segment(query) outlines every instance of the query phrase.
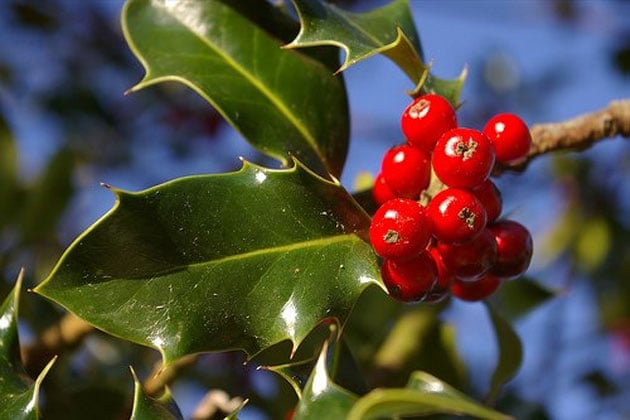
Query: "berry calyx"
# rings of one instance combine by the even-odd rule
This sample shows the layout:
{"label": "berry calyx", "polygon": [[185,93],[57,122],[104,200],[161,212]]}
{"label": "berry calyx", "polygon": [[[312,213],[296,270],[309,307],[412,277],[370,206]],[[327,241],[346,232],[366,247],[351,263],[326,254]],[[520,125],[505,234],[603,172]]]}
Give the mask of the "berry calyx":
{"label": "berry calyx", "polygon": [[462,300],[472,302],[480,301],[490,296],[497,290],[501,283],[501,280],[496,276],[491,274],[487,274],[474,281],[466,281],[459,279],[455,280],[450,289],[452,294]]}
{"label": "berry calyx", "polygon": [[484,229],[475,239],[463,245],[438,244],[438,249],[445,265],[455,276],[463,280],[471,280],[476,279],[486,273],[493,267],[497,260],[497,245],[494,237],[488,229]]}
{"label": "berry calyx", "polygon": [[502,113],[494,116],[487,122],[483,130],[493,144],[496,154],[496,161],[504,164],[517,163],[527,156],[531,146],[532,140],[530,132],[526,124],[521,118],[514,114],[510,113]]}
{"label": "berry calyx", "polygon": [[379,206],[383,204],[387,201],[392,199],[397,198],[395,194],[387,184],[381,173],[376,176],[374,183],[372,191],[372,196],[375,203]]}
{"label": "berry calyx", "polygon": [[431,236],[430,229],[423,206],[414,200],[398,198],[386,202],[377,210],[372,219],[369,232],[371,243],[376,253],[383,258],[400,260],[413,258],[422,252],[428,244]]}
{"label": "berry calyx", "polygon": [[429,156],[421,150],[406,144],[394,147],[385,153],[382,163],[382,169],[381,174],[386,183],[396,196],[403,198],[408,198],[417,199],[422,191],[428,187],[431,173],[430,160]]}
{"label": "berry calyx", "polygon": [[486,225],[487,217],[485,209],[477,197],[472,193],[466,190],[451,188],[447,188],[433,197],[427,208],[427,213],[433,235],[441,242],[449,244],[462,244],[472,240],[477,236]]}
{"label": "berry calyx", "polygon": [[405,261],[389,260],[385,260],[381,268],[381,276],[386,287],[391,296],[398,300],[406,302],[423,300],[432,289],[437,281],[437,269],[434,261],[429,254],[425,251],[413,258]]}
{"label": "berry calyx", "polygon": [[452,128],[457,127],[457,120],[455,111],[450,102],[440,95],[432,94],[428,94],[416,98],[404,111],[401,117],[401,128],[408,142],[414,146],[417,147],[430,154],[437,141],[442,134]]}
{"label": "berry calyx", "polygon": [[482,204],[486,210],[487,216],[487,222],[489,223],[497,219],[500,215],[502,211],[502,197],[500,192],[494,183],[489,179],[473,189],[472,191]]}
{"label": "berry calyx", "polygon": [[495,265],[492,269],[492,273],[500,277],[509,278],[520,276],[526,271],[531,261],[533,250],[533,241],[529,232],[524,226],[517,222],[510,220],[502,220],[489,226],[488,228],[497,244],[497,261]]}
{"label": "berry calyx", "polygon": [[488,178],[495,162],[495,152],[491,142],[486,135],[477,130],[465,128],[454,128],[444,133],[438,141],[433,152],[432,161],[433,169],[440,180],[449,187],[469,189],[478,186]]}

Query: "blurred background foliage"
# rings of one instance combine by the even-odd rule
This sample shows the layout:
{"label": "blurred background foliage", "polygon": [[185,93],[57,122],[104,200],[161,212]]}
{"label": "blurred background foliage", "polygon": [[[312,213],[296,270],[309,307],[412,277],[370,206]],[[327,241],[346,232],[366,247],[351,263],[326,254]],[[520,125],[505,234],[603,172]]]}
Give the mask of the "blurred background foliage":
{"label": "blurred background foliage", "polygon": [[[118,20],[123,1],[7,0],[0,2],[0,277],[0,296],[8,294],[20,266],[27,267],[26,287],[32,287],[44,278],[66,245],[113,204],[113,195],[98,186],[101,181],[129,190],[137,190],[186,174],[232,171],[240,166],[239,155],[262,164],[275,165],[248,147],[202,99],[180,85],[164,84],[125,97],[123,93],[140,79],[144,71],[125,45]],[[581,153],[560,153],[538,159],[522,174],[504,174],[498,181],[509,215],[529,226],[535,237],[536,257],[527,282],[509,284],[493,301],[514,322],[524,344],[525,360],[519,375],[506,388],[498,407],[520,419],[630,418],[630,143],[614,138]],[[497,111],[519,112],[529,123],[558,121],[605,106],[612,99],[630,96],[630,1],[411,1],[425,52],[440,76],[454,77],[465,62],[471,67],[459,116],[461,125],[479,127]],[[349,350],[369,385],[402,386],[412,370],[424,369],[472,395],[483,399],[496,358],[496,346],[483,305],[452,302],[435,307],[399,305],[372,289],[362,297],[344,331]],[[95,331],[77,347],[64,352],[44,382],[44,418],[119,418],[129,407],[133,385],[127,366],[134,365],[140,378],[146,378],[159,357],[154,352]],[[347,70],[353,131],[350,155],[342,181],[349,189],[362,172],[376,173],[383,151],[401,140],[397,119],[406,104],[404,76],[383,58],[376,58]],[[297,400],[288,384],[273,373],[256,370],[256,364],[271,363],[287,350],[281,343],[245,366],[240,352],[205,355],[185,369],[172,386],[176,401],[188,417],[208,390],[224,390],[228,395],[250,398],[241,418],[282,418]],[[28,292],[22,297],[20,329],[22,344],[27,346],[64,314],[59,308]],[[381,1],[343,1],[342,6],[363,10],[385,3]],[[316,331],[302,353],[307,357],[323,334]]]}

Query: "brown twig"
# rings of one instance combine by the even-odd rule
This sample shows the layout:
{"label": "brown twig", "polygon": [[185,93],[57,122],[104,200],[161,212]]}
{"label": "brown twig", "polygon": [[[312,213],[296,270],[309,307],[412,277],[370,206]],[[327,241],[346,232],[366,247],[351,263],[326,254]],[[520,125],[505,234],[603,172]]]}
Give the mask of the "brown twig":
{"label": "brown twig", "polygon": [[162,392],[165,386],[170,384],[183,370],[195,364],[199,357],[198,354],[189,355],[177,360],[165,368],[161,361],[156,364],[152,372],[144,382],[143,387],[146,393],[151,396],[157,396]]}
{"label": "brown twig", "polygon": [[223,418],[231,414],[243,405],[244,401],[242,398],[238,397],[231,398],[224,390],[210,390],[195,409],[191,417],[192,420],[210,420],[216,418]]}
{"label": "brown twig", "polygon": [[505,170],[513,170],[520,171],[524,169],[534,157],[550,152],[561,150],[583,150],[588,148],[598,141],[617,136],[630,137],[630,99],[623,99],[610,102],[605,108],[561,122],[533,125],[530,130],[533,142],[526,161],[518,164],[498,167],[496,172],[501,172]]}
{"label": "brown twig", "polygon": [[73,349],[80,345],[84,337],[95,329],[95,328],[72,313],[68,313],[60,319],[58,323],[50,327],[41,333],[37,341],[33,344],[22,349],[22,359],[28,373],[34,377],[38,375],[41,370],[50,360],[54,356],[66,349]]}

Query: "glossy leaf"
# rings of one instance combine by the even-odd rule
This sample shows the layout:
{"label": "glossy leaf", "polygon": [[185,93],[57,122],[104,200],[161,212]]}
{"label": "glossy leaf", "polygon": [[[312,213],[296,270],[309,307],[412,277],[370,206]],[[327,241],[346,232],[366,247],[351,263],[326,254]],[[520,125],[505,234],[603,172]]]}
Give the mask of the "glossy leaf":
{"label": "glossy leaf", "polygon": [[21,271],[13,290],[0,307],[0,419],[37,419],[39,415],[38,403],[40,384],[56,359],[51,360],[39,375],[35,382],[31,381],[26,374],[21,363],[17,323],[19,297],[23,278],[23,271]]}
{"label": "glossy leaf", "polygon": [[189,353],[242,349],[252,355],[277,342],[290,340],[295,348],[315,325],[325,318],[344,320],[362,291],[379,278],[377,262],[370,245],[361,238],[369,227],[370,219],[340,185],[320,178],[298,163],[289,170],[272,170],[246,163],[240,171],[226,174],[187,177],[169,182],[138,193],[115,190],[117,202],[112,210],[77,239],[66,251],[51,274],[35,291],[59,303],[97,327],[119,337],[158,349],[168,363]]}
{"label": "glossy leaf", "polygon": [[323,420],[334,419],[362,420],[366,419],[395,418],[402,416],[420,416],[434,414],[442,414],[465,415],[483,419],[498,420],[510,419],[509,417],[484,406],[468,397],[436,378],[424,372],[414,372],[405,388],[374,389],[361,398],[334,383],[329,376],[328,348],[325,344],[307,383],[294,416],[294,420],[319,419]]}
{"label": "glossy leaf", "polygon": [[301,52],[280,48],[283,43],[255,24],[239,11],[247,8],[237,7],[241,3],[216,0],[195,1],[130,0],[124,8],[122,19],[125,36],[132,50],[145,67],[146,75],[131,91],[164,81],[178,81],[192,88],[209,102],[255,147],[264,153],[288,164],[290,155],[295,156],[313,169],[339,177],[347,154],[349,131],[349,121],[345,88],[342,77],[334,76],[327,65]]}
{"label": "glossy leaf", "polygon": [[347,414],[357,399],[356,395],[335,384],[331,379],[328,372],[329,361],[328,360],[328,343],[325,343],[321,351],[314,368],[305,386],[299,403],[294,414],[294,420],[316,420],[339,419],[346,418]]}
{"label": "glossy leaf", "polygon": [[134,394],[132,414],[129,420],[170,420],[183,419],[181,412],[172,398],[168,388],[161,397],[157,399],[149,397],[144,391],[142,385],[138,379],[133,369],[131,369],[134,382]]}
{"label": "glossy leaf", "polygon": [[498,396],[502,386],[516,375],[522,363],[523,355],[522,345],[520,339],[510,324],[490,305],[486,304],[496,336],[498,348],[498,361],[491,379],[490,388],[487,399],[490,403],[495,401]]}
{"label": "glossy leaf", "polygon": [[442,381],[424,372],[414,372],[406,388],[402,389],[377,389],[369,393],[357,401],[347,416],[347,420],[357,420],[385,418],[397,418],[401,416],[421,416],[433,414],[444,414],[463,415],[483,419],[504,420],[510,417],[486,407],[468,397]]}
{"label": "glossy leaf", "polygon": [[[323,345],[327,346],[328,355],[326,355],[327,371],[333,381],[338,385],[351,392],[360,394],[367,392],[367,384],[347,343],[335,325],[328,325],[328,336],[318,342],[318,348],[320,352]],[[319,357],[316,355],[305,359],[297,357],[304,352],[303,347],[309,343],[312,333],[298,350],[294,359],[289,363],[273,366],[264,366],[260,368],[276,373],[290,384],[298,398],[302,398],[302,391],[305,387]]]}
{"label": "glossy leaf", "polygon": [[466,74],[465,70],[458,79],[452,80],[439,79],[429,74],[429,66],[423,62],[420,43],[409,7],[408,0],[395,0],[386,6],[364,13],[356,13],[345,11],[334,5],[320,0],[293,0],[301,22],[301,29],[298,35],[287,47],[305,47],[323,45],[332,45],[342,48],[345,52],[345,60],[339,70],[343,70],[359,61],[380,53],[385,55],[400,67],[417,87],[410,93],[415,97],[422,92],[435,92],[447,97],[453,104],[457,105],[459,96]]}

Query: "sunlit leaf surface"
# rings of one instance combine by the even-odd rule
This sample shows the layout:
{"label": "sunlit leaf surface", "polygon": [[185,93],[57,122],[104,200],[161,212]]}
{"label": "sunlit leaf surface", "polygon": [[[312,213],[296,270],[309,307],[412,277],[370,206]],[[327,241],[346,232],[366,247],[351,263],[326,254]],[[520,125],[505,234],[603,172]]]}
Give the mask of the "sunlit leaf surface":
{"label": "sunlit leaf surface", "polygon": [[369,217],[340,185],[320,178],[298,163],[288,170],[272,170],[245,163],[240,171],[226,174],[186,177],[137,193],[114,190],[118,201],[112,210],[77,239],[67,250],[51,274],[36,290],[103,330],[120,337],[158,349],[167,363],[184,355],[197,352],[242,349],[251,355],[277,342],[290,339],[296,347],[314,326],[326,317],[344,321],[362,291],[379,278],[377,262],[370,245],[362,239],[369,226]]}

